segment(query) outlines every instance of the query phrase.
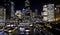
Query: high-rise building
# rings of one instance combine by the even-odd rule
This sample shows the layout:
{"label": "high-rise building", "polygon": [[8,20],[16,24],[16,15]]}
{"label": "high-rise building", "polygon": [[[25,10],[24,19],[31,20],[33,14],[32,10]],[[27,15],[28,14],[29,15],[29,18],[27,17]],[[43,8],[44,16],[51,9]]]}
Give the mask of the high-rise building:
{"label": "high-rise building", "polygon": [[54,4],[47,4],[49,5],[44,5],[43,8],[44,13],[43,11],[42,13],[43,17],[43,21],[48,21],[49,22],[54,21]]}
{"label": "high-rise building", "polygon": [[30,4],[29,0],[26,0],[25,3],[26,12],[25,13],[25,19],[28,23],[29,22],[31,18],[30,15],[31,17],[30,12],[31,14],[30,8]]}
{"label": "high-rise building", "polygon": [[55,21],[56,21],[60,20],[60,5],[56,5],[55,12]]}
{"label": "high-rise building", "polygon": [[6,19],[9,19],[11,16],[11,3],[10,5],[11,0],[4,0],[4,6],[6,9]]}
{"label": "high-rise building", "polygon": [[11,19],[9,18],[14,17],[15,13],[14,8],[14,2],[13,2],[10,0],[4,0],[4,7],[5,7],[7,12],[6,13],[7,17],[6,15],[7,19]]}
{"label": "high-rise building", "polygon": [[22,19],[24,23],[25,15],[26,10],[24,9],[22,9]]}
{"label": "high-rise building", "polygon": [[47,6],[48,10],[48,22],[54,21],[54,4],[48,4],[48,8]]}
{"label": "high-rise building", "polygon": [[46,16],[48,16],[47,9],[47,5],[44,5],[43,7],[43,11],[41,15],[43,16],[43,21],[48,21],[48,17]]}
{"label": "high-rise building", "polygon": [[38,9],[35,9],[35,13],[37,17],[38,15]]}
{"label": "high-rise building", "polygon": [[35,16],[36,18],[36,13],[34,12],[32,12],[32,19],[31,19],[33,22],[37,20],[36,19]]}
{"label": "high-rise building", "polygon": [[16,15],[19,19],[22,19],[22,14],[21,10],[16,10],[15,16]]}
{"label": "high-rise building", "polygon": [[14,17],[15,13],[14,8],[14,2],[11,1],[11,17]]}
{"label": "high-rise building", "polygon": [[6,23],[2,23],[5,22],[6,18],[6,9],[4,7],[0,6],[0,27],[1,25],[4,26],[5,24]]}

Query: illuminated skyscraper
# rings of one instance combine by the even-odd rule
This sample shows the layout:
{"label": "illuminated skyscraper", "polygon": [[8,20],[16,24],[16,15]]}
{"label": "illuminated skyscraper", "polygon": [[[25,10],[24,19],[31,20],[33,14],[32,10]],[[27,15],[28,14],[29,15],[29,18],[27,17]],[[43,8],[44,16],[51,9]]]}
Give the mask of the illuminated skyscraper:
{"label": "illuminated skyscraper", "polygon": [[3,27],[5,23],[1,23],[1,22],[5,22],[6,16],[6,9],[5,8],[0,6],[0,26],[3,25]]}
{"label": "illuminated skyscraper", "polygon": [[60,19],[60,5],[56,5],[55,12],[55,21],[59,21]]}
{"label": "illuminated skyscraper", "polygon": [[11,2],[11,17],[14,17],[15,12],[14,11],[14,2]]}
{"label": "illuminated skyscraper", "polygon": [[48,21],[48,14],[47,9],[48,11],[47,6],[48,5],[44,5],[43,8],[42,17],[43,15],[43,21]]}
{"label": "illuminated skyscraper", "polygon": [[25,6],[27,10],[30,10],[30,4],[29,0],[26,0],[25,2]]}
{"label": "illuminated skyscraper", "polygon": [[4,6],[6,9],[6,19],[9,19],[11,16],[11,7],[10,2],[12,1],[8,0],[4,0]]}
{"label": "illuminated skyscraper", "polygon": [[7,12],[6,13],[7,16],[6,16],[8,20],[10,17],[14,17],[14,12],[15,14],[14,9],[14,2],[13,2],[10,0],[4,0],[4,7],[5,7]]}
{"label": "illuminated skyscraper", "polygon": [[35,15],[37,21],[38,12],[38,9],[35,9]]}
{"label": "illuminated skyscraper", "polygon": [[43,11],[45,12],[42,13],[43,17],[43,21],[47,21],[50,22],[54,21],[54,4],[47,4],[49,5],[44,5],[43,7]]}
{"label": "illuminated skyscraper", "polygon": [[26,12],[25,13],[25,18],[26,20],[30,20],[31,16],[30,18],[30,4],[29,0],[26,0],[25,3]]}

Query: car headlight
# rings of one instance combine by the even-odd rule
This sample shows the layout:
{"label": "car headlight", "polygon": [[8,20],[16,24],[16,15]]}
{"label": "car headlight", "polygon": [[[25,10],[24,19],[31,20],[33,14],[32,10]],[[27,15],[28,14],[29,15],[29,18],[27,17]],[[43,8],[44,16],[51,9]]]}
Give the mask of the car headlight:
{"label": "car headlight", "polygon": [[12,32],[12,30],[10,30],[7,32]]}
{"label": "car headlight", "polygon": [[29,32],[31,30],[25,30],[25,31]]}

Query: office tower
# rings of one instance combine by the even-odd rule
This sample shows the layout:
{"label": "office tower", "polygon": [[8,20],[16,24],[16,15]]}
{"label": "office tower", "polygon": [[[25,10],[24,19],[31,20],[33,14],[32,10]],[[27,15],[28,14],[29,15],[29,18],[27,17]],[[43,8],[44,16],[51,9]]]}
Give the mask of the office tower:
{"label": "office tower", "polygon": [[29,22],[31,17],[30,16],[30,4],[29,0],[26,0],[25,3],[26,12],[25,13],[25,18],[27,22]]}
{"label": "office tower", "polygon": [[36,18],[36,13],[34,11],[32,14],[32,19],[31,19],[34,23],[36,20],[35,16]]}
{"label": "office tower", "polygon": [[44,13],[43,11],[42,13],[43,17],[43,21],[51,22],[54,21],[54,4],[47,4],[49,5],[44,5],[43,8]]}
{"label": "office tower", "polygon": [[60,5],[56,5],[55,10],[55,21],[59,21],[60,19]]}
{"label": "office tower", "polygon": [[38,9],[35,9],[35,15],[37,21],[38,15]]}
{"label": "office tower", "polygon": [[48,21],[48,14],[47,9],[48,11],[47,6],[48,5],[44,5],[43,8],[43,12],[41,13],[43,17],[43,21]]}
{"label": "office tower", "polygon": [[11,0],[4,0],[4,6],[6,9],[6,19],[9,19],[11,16],[11,5],[10,4]]}
{"label": "office tower", "polygon": [[38,9],[35,9],[35,13],[37,17],[38,15]]}
{"label": "office tower", "polygon": [[14,17],[15,13],[14,8],[14,2],[11,1],[11,17]]}
{"label": "office tower", "polygon": [[50,22],[54,21],[54,4],[48,4],[48,8],[47,6],[48,10],[48,22]]}
{"label": "office tower", "polygon": [[24,23],[25,15],[25,11],[26,11],[23,7],[22,12],[22,19]]}
{"label": "office tower", "polygon": [[14,8],[14,2],[13,2],[10,0],[4,0],[4,7],[5,7],[7,12],[6,13],[7,17],[6,15],[7,19],[11,19],[9,18],[14,17],[15,13]]}
{"label": "office tower", "polygon": [[6,9],[4,7],[0,6],[0,26],[4,26],[5,24],[6,23],[2,23],[5,22],[6,18]]}

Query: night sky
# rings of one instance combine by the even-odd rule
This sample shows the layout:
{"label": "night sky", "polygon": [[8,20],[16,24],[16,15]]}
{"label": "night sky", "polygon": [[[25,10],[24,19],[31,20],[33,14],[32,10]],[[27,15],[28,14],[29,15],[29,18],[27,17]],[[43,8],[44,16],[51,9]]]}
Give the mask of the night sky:
{"label": "night sky", "polygon": [[[30,0],[30,7],[34,12],[34,9],[38,9],[38,12],[42,11],[42,6],[45,4],[53,3],[58,4],[60,4],[60,0]],[[15,3],[15,7],[16,9],[20,9],[20,10],[24,8],[24,4],[25,2],[24,1],[26,0],[13,0]]]}
{"label": "night sky", "polygon": [[[42,6],[45,4],[53,3],[57,4],[60,3],[60,0],[30,0],[30,6],[33,12],[34,12],[35,9],[39,9],[38,10],[39,15],[42,10]],[[14,1],[15,3],[16,9],[23,9],[24,7],[24,1],[26,0],[16,0]]]}
{"label": "night sky", "polygon": [[[52,0],[30,0],[31,9],[37,9],[35,8],[39,9],[43,6],[42,5],[50,3],[56,3],[60,1],[54,0],[56,1]],[[24,1],[26,0],[13,0],[15,3],[16,8],[20,9],[24,8]]]}
{"label": "night sky", "polygon": [[[30,0],[30,7],[34,12],[34,9],[38,9],[39,12],[42,11],[42,6],[45,4],[53,3],[58,4],[60,4],[60,0]],[[21,10],[23,9],[25,4],[24,5],[25,1],[24,3],[25,0],[10,0],[13,1],[15,4],[15,9],[18,10],[18,9]],[[3,1],[5,0],[0,0],[0,5],[3,5]],[[7,0],[7,1],[8,1],[9,0]]]}
{"label": "night sky", "polygon": [[[41,11],[42,5],[49,3],[51,1],[43,0],[45,1],[41,0],[30,0],[30,6],[32,10],[36,9],[40,9]],[[16,9],[20,9],[24,8],[24,1],[26,0],[19,0],[15,1],[17,0],[13,1],[15,2]]]}

